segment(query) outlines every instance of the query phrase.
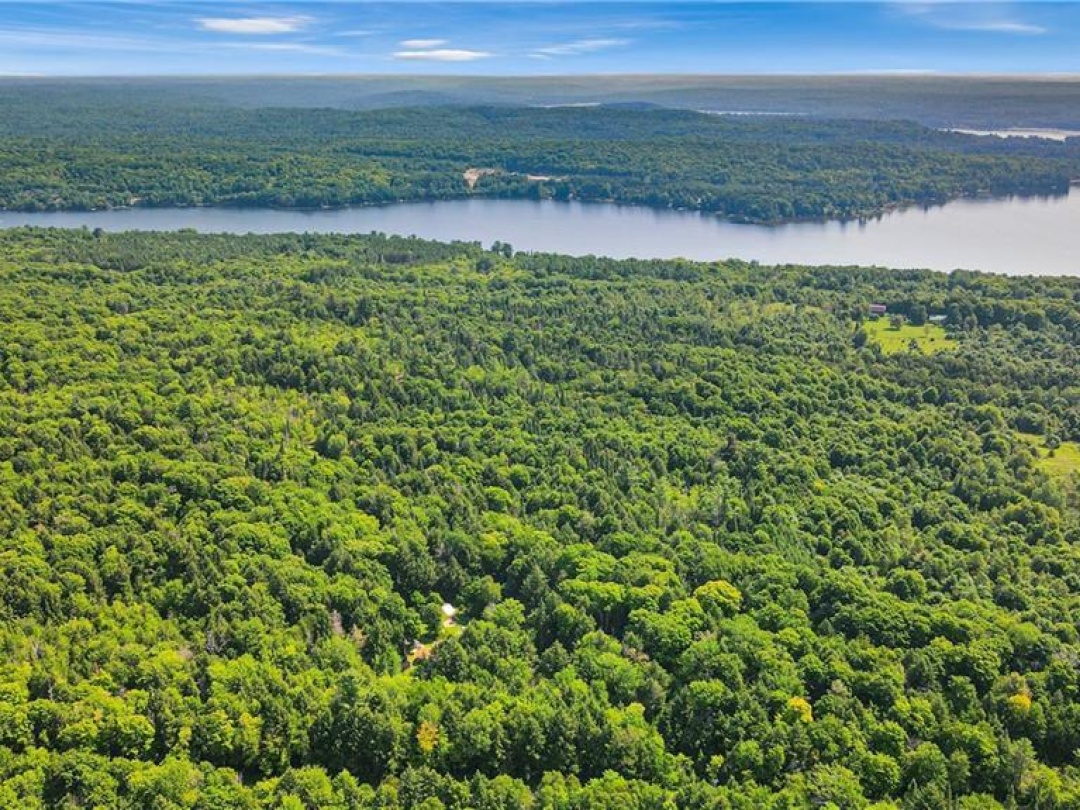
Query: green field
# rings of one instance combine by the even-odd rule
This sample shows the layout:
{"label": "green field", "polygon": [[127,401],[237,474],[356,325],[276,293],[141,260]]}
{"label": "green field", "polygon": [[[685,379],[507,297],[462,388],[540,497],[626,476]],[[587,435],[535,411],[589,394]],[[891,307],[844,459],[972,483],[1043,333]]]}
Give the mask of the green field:
{"label": "green field", "polygon": [[1021,433],[1020,438],[1031,445],[1038,455],[1037,466],[1045,472],[1052,478],[1059,481],[1066,481],[1080,469],[1080,443],[1070,441],[1062,442],[1054,451],[1046,447],[1044,437]]}
{"label": "green field", "polygon": [[913,341],[921,352],[928,354],[958,348],[958,343],[949,337],[945,329],[939,325],[929,324],[919,326],[904,324],[895,329],[886,317],[866,322],[864,327],[870,339],[878,344],[884,353],[891,354],[911,350]]}

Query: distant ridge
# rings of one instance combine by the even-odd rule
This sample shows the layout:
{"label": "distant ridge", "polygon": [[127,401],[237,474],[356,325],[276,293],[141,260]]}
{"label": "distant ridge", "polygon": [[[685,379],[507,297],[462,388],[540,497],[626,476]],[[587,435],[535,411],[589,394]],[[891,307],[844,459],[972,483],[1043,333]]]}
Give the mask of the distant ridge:
{"label": "distant ridge", "polygon": [[12,90],[29,85],[58,105],[97,106],[140,100],[204,106],[333,108],[351,110],[423,106],[474,105],[515,106],[573,106],[596,105],[635,109],[663,107],[696,110],[751,110],[761,114],[794,114],[818,117],[916,121],[929,126],[978,129],[1038,128],[1080,130],[1080,76],[971,76],[851,74],[815,76],[702,76],[638,75],[536,77],[389,76],[293,76],[259,77],[78,78],[0,77],[0,103],[6,107]]}

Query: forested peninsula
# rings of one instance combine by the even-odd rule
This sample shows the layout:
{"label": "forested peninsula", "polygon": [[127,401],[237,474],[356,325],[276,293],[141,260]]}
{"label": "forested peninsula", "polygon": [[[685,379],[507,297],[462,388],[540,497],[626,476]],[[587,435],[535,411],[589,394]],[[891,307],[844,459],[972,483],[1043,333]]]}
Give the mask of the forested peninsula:
{"label": "forested peninsula", "polygon": [[[14,229],[0,235],[0,807],[552,810],[1067,808],[1080,807],[1080,567],[1077,484],[1080,455],[1080,280],[841,268],[579,259],[389,237],[215,236]],[[113,189],[147,160],[149,178],[184,152],[164,148],[119,170],[114,147],[43,140],[23,149],[81,149],[101,162],[96,182]],[[927,159],[994,167],[1001,158],[927,149]],[[182,194],[223,182],[211,171]]]}
{"label": "forested peninsula", "polygon": [[1058,142],[963,135],[905,122],[829,120],[803,116],[726,116],[637,105],[541,108],[497,106],[437,107],[367,110],[227,107],[110,96],[80,103],[79,96],[36,95],[33,85],[0,85],[0,210],[80,210],[127,206],[221,205],[308,208],[466,198],[471,196],[611,202],[709,212],[737,221],[765,223],[804,219],[873,217],[898,206],[942,203],[958,197],[1019,194],[1064,194],[1080,175],[1080,139]]}

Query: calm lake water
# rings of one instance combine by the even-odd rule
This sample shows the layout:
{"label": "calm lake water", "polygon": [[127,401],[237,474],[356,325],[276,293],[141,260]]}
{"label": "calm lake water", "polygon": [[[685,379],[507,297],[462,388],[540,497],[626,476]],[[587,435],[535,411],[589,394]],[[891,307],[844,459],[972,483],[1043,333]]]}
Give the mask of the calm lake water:
{"label": "calm lake water", "polygon": [[20,213],[0,212],[0,227],[23,225],[102,228],[109,231],[194,229],[204,232],[255,233],[290,232],[345,233],[383,232],[446,241],[510,242],[515,249],[581,255],[712,260],[734,257],[770,264],[853,264],[948,271],[961,268],[1020,275],[1080,275],[1080,187],[1061,197],[961,200],[934,208],[908,208],[865,222],[814,222],[769,226],[734,224],[706,214],[598,204],[473,199],[319,211],[213,208],[131,209],[91,212]]}
{"label": "calm lake water", "polygon": [[1028,139],[1037,138],[1059,141],[1064,141],[1069,138],[1080,137],[1080,131],[1075,130],[1036,128],[1011,128],[1000,130],[958,129],[947,129],[947,131],[979,136],[994,136],[1000,138],[1018,137]]}

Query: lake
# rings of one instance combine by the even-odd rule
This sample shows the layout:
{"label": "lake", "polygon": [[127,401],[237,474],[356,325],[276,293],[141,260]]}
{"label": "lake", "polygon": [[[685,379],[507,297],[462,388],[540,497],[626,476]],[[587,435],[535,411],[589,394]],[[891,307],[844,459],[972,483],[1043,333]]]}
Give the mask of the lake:
{"label": "lake", "polygon": [[865,222],[803,222],[768,226],[731,223],[707,214],[602,204],[471,199],[312,211],[223,208],[124,209],[90,212],[0,213],[0,228],[21,225],[102,228],[109,231],[194,229],[202,232],[255,233],[290,232],[345,233],[383,232],[446,241],[510,242],[515,249],[581,255],[712,260],[734,257],[770,264],[872,265],[949,271],[959,268],[1020,275],[1080,275],[1080,187],[1070,194],[1054,197],[957,200],[942,206],[906,208]]}
{"label": "lake", "polygon": [[1033,138],[1060,141],[1064,141],[1070,138],[1080,137],[1080,131],[1076,130],[1037,128],[1011,128],[1000,130],[961,129],[946,129],[946,131],[978,136],[993,136],[999,138],[1017,137],[1027,139]]}

